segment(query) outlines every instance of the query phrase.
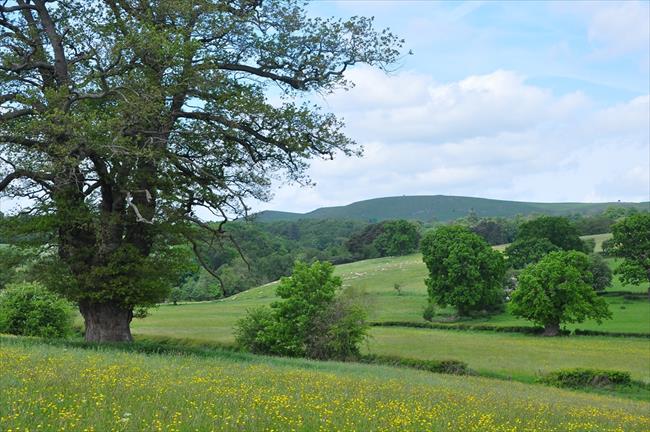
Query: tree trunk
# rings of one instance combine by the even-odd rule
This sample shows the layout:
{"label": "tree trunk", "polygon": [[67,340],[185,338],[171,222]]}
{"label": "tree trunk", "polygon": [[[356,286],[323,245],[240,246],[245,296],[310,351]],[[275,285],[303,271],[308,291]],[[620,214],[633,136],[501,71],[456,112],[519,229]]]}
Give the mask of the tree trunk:
{"label": "tree trunk", "polygon": [[559,335],[560,330],[560,326],[559,323],[549,323],[544,325],[544,332],[541,334],[544,336],[555,336]]}
{"label": "tree trunk", "polygon": [[102,303],[96,303],[85,301],[80,302],[80,311],[84,318],[85,324],[85,340],[89,342],[128,342],[132,341],[132,336],[130,330],[130,323],[133,317],[133,311],[118,304],[110,302]]}

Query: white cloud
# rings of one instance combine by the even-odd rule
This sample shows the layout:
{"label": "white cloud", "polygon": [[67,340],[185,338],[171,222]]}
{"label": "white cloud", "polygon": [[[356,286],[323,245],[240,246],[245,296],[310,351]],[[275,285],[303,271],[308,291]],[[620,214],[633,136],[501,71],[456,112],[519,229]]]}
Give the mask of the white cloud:
{"label": "white cloud", "polygon": [[560,10],[571,12],[587,20],[587,36],[594,49],[594,58],[609,58],[631,53],[642,53],[644,63],[648,59],[650,48],[650,4],[645,1],[594,1],[554,3],[554,7]]}
{"label": "white cloud", "polygon": [[354,72],[353,79],[359,84],[348,93],[339,93],[328,99],[329,107],[345,117],[352,135],[362,140],[443,142],[452,139],[460,139],[497,134],[505,130],[521,130],[546,121],[568,116],[585,105],[585,97],[578,92],[556,98],[547,90],[526,84],[524,77],[513,72],[500,70],[486,75],[471,76],[459,81],[445,84],[437,84],[428,76],[407,72],[392,77],[372,69],[362,68]]}
{"label": "white cloud", "polygon": [[332,161],[315,161],[309,173],[318,185],[311,189],[281,188],[272,203],[255,206],[255,210],[270,208],[289,211],[308,211],[321,206],[342,205],[355,201],[382,196],[434,194],[464,195],[529,201],[650,200],[650,95],[643,95],[624,103],[598,109],[581,93],[554,94],[546,89],[528,84],[523,76],[513,72],[500,70],[486,75],[474,75],[455,82],[437,83],[429,76],[406,71],[391,77],[365,68],[354,71],[358,86],[350,92],[332,95],[327,108],[347,119],[349,135],[365,145],[365,156],[360,159],[339,157]]}

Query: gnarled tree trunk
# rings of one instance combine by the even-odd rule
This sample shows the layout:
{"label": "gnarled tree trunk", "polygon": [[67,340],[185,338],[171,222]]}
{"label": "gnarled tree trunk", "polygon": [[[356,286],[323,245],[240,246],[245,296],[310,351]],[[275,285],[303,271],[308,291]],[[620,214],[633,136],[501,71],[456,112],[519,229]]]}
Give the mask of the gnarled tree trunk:
{"label": "gnarled tree trunk", "polygon": [[130,326],[133,316],[133,310],[124,307],[116,303],[109,302],[101,303],[95,303],[87,301],[82,301],[79,305],[81,314],[84,318],[85,324],[85,340],[91,342],[127,342],[132,341],[132,336],[130,330]]}

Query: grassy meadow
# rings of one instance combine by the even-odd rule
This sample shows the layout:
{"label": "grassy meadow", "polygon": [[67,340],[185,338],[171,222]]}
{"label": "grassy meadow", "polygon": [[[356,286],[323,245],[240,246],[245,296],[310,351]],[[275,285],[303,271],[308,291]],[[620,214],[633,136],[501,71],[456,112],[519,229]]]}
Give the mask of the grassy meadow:
{"label": "grassy meadow", "polygon": [[[234,343],[233,326],[250,309],[276,300],[274,282],[219,301],[158,306],[147,318],[133,320],[135,340],[165,338],[192,346],[212,346],[209,356],[127,353],[108,347],[93,349],[46,345],[23,338],[0,337],[0,431],[230,431],[264,430],[269,431],[411,431],[430,430],[497,431],[650,431],[650,394],[647,389],[571,391],[533,384],[541,375],[564,368],[581,367],[627,371],[635,381],[650,383],[650,339],[591,336],[545,338],[524,334],[374,326],[362,352],[427,360],[462,360],[479,376],[454,376],[385,366],[264,357],[216,349],[215,345]],[[366,304],[372,322],[391,321],[424,322],[421,314],[426,302],[425,267],[419,254],[404,257],[375,259],[337,266],[336,272],[343,280],[345,287],[356,290]],[[587,322],[567,328],[650,333],[650,302],[607,296],[614,318],[604,323]],[[533,325],[507,313],[465,321],[470,324]],[[644,292],[648,286],[631,287],[616,280],[610,290]],[[441,322],[453,320],[453,309],[438,309],[436,319]],[[608,258],[611,267],[620,263]],[[595,236],[602,242],[607,236]]]}
{"label": "grassy meadow", "polygon": [[[650,382],[650,339],[579,336],[556,338],[544,338],[518,334],[405,328],[401,327],[373,327],[363,351],[370,353],[439,360],[454,359],[467,362],[471,368],[485,374],[531,381],[543,373],[567,367],[584,367],[618,369],[630,372],[634,379]],[[424,281],[426,270],[419,254],[402,257],[375,259],[337,266],[336,273],[344,280],[344,285],[362,293],[371,321],[396,321],[423,322],[422,313],[427,297]],[[145,319],[134,321],[133,331],[136,336],[161,336],[191,339],[196,342],[234,343],[233,325],[251,308],[275,301],[275,284],[268,284],[219,301],[177,305],[163,305],[156,309]],[[574,328],[609,331],[650,333],[650,304],[645,300],[628,300],[621,297],[607,297],[614,318],[599,324],[593,321],[565,326],[570,329]],[[511,316],[508,312],[495,316],[466,321],[471,324],[516,325],[530,326],[530,322]],[[610,290],[646,291],[647,287],[623,286],[617,278]],[[444,321],[454,314],[452,309],[441,309],[437,318]],[[394,289],[395,283],[400,285],[401,295]],[[609,259],[611,267],[618,264],[615,260]],[[594,237],[606,239],[608,234]]]}
{"label": "grassy meadow", "polygon": [[277,431],[412,431],[434,430],[471,431],[641,431],[650,429],[649,403],[478,377],[461,377],[379,366],[271,358],[225,352],[212,358],[188,356],[148,355],[113,351],[109,348],[90,350],[33,344],[21,339],[3,338],[0,353],[0,430],[6,431],[243,431],[254,430]]}

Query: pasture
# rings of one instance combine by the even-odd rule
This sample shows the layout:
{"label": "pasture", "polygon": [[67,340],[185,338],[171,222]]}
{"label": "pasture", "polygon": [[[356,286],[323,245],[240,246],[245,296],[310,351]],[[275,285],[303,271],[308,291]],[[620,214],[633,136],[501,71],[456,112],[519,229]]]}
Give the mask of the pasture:
{"label": "pasture", "polygon": [[[617,369],[630,372],[634,379],[650,382],[650,340],[637,338],[592,337],[544,338],[518,334],[404,328],[400,327],[373,327],[364,351],[370,353],[439,360],[452,359],[465,361],[472,368],[484,374],[529,381],[543,373],[567,367],[588,367]],[[419,254],[404,257],[375,259],[337,266],[336,273],[343,278],[344,285],[361,292],[372,322],[393,321],[424,322],[421,315],[426,301],[426,269]],[[151,316],[141,320],[134,320],[133,331],[136,336],[159,336],[190,339],[194,343],[213,343],[230,344],[234,342],[232,327],[250,308],[271,303],[275,298],[275,284],[268,284],[220,301],[177,305],[163,305],[152,311]],[[614,318],[600,325],[592,321],[566,326],[570,328],[627,332],[650,332],[650,303],[644,300],[627,300],[622,297],[607,298]],[[530,322],[512,316],[506,312],[497,316],[473,319],[470,324],[516,325],[531,326]],[[645,287],[623,287],[619,280],[613,288],[642,291]],[[450,309],[441,309],[438,318],[444,320],[454,312]],[[393,285],[399,283],[401,290],[399,296]]]}
{"label": "pasture", "polygon": [[3,338],[0,353],[0,431],[42,430],[73,431],[242,431],[246,430],[289,431],[396,431],[444,430],[473,431],[618,431],[649,430],[648,403],[478,377],[460,377],[378,366],[282,359],[229,353],[211,358],[148,355],[111,351],[110,347],[95,351],[33,344],[20,339]]}

